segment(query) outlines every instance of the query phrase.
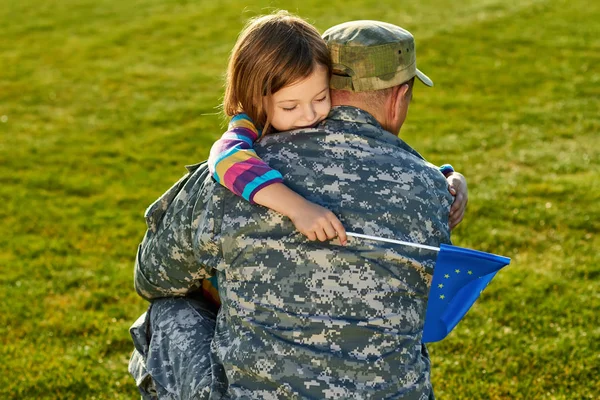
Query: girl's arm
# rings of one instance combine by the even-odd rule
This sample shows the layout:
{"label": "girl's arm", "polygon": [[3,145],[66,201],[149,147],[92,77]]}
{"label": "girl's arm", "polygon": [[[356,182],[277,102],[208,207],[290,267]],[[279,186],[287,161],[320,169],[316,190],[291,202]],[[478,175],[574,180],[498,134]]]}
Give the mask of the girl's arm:
{"label": "girl's arm", "polygon": [[280,213],[288,217],[294,224],[297,230],[306,236],[310,240],[317,240],[324,241],[338,237],[342,245],[345,245],[347,240],[345,229],[333,212],[321,206],[309,201],[290,189],[282,183],[275,183],[266,186],[256,193],[254,199],[255,202]]}
{"label": "girl's arm", "polygon": [[310,240],[318,240],[323,241],[337,237],[343,245],[347,240],[345,230],[337,217],[329,210],[305,199],[284,185],[282,175],[259,158],[253,148],[254,142],[261,136],[261,132],[257,130],[250,118],[244,114],[240,114],[233,117],[229,125],[228,131],[212,146],[208,162],[208,166],[214,179],[237,195],[252,203],[259,204],[285,215],[293,222],[296,228]]}
{"label": "girl's arm", "polygon": [[450,229],[455,228],[463,219],[468,201],[468,194],[466,178],[462,174],[455,172],[452,166],[448,164],[445,164],[440,167],[440,171],[444,174],[448,183],[450,192],[455,198],[450,210]]}

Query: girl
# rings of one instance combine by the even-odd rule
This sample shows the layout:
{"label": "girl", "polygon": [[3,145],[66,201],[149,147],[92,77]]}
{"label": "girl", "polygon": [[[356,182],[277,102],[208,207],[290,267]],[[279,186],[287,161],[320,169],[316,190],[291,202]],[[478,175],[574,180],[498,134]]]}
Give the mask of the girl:
{"label": "girl", "polygon": [[[328,48],[316,29],[303,20],[284,11],[250,20],[240,35],[230,57],[224,101],[224,112],[232,118],[227,132],[212,146],[208,162],[209,168],[215,179],[234,193],[253,203],[263,205],[288,217],[299,231],[309,239],[323,241],[338,237],[342,245],[347,244],[345,230],[338,218],[330,211],[305,199],[284,185],[282,175],[271,168],[259,158],[253,148],[253,143],[267,133],[312,127],[327,117],[331,107],[328,84],[332,69]],[[450,185],[450,191],[456,198],[452,207],[450,223],[452,227],[462,220],[467,197],[465,185],[458,185],[459,193]],[[443,165],[441,170],[450,182],[453,171],[449,165]]]}

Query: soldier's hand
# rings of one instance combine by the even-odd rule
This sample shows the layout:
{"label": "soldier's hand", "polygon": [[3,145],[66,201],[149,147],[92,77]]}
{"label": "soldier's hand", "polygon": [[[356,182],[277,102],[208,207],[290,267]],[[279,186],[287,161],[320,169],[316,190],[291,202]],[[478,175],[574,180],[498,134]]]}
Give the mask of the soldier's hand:
{"label": "soldier's hand", "polygon": [[297,230],[303,234],[311,241],[317,240],[322,241],[330,240],[338,237],[342,245],[346,245],[347,241],[346,231],[341,223],[334,213],[323,207],[309,201],[305,201],[300,208],[298,206],[290,216],[291,221],[293,222]]}
{"label": "soldier's hand", "polygon": [[453,172],[446,178],[449,186],[449,192],[454,196],[454,200],[450,210],[449,223],[450,229],[454,229],[463,219],[468,201],[468,194],[466,178],[461,174],[457,172]]}

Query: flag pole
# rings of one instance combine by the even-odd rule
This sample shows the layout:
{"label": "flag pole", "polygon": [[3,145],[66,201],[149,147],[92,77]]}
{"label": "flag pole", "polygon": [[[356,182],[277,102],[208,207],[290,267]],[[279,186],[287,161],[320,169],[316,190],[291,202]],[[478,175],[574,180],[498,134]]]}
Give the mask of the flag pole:
{"label": "flag pole", "polygon": [[409,242],[396,240],[373,236],[355,233],[353,232],[346,232],[347,236],[361,238],[365,239],[390,243],[404,245],[431,250],[439,252],[441,248],[437,247],[431,246]]}

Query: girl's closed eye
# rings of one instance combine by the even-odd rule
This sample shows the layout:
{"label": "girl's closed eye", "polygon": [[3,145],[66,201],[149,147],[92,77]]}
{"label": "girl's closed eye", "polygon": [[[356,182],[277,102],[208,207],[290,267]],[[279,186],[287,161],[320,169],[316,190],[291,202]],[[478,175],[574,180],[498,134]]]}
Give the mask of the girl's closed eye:
{"label": "girl's closed eye", "polygon": [[294,110],[297,106],[296,105],[292,107],[283,107],[281,108],[285,111],[288,111],[289,112]]}
{"label": "girl's closed eye", "polygon": [[327,98],[327,96],[325,96],[319,99],[314,100],[317,102],[322,102],[326,100]]}

